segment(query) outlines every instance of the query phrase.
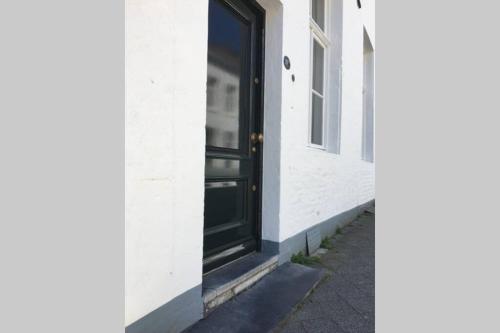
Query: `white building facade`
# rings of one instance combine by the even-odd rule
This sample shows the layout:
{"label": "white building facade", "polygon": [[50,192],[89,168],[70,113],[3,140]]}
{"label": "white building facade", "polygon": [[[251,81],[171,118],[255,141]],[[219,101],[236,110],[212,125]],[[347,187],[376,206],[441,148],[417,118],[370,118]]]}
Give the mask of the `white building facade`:
{"label": "white building facade", "polygon": [[306,232],[315,229],[324,237],[333,234],[337,227],[349,222],[375,200],[374,103],[375,0],[140,0],[127,0],[126,78],[127,86],[126,135],[126,332],[179,332],[203,317],[202,283],[205,276],[219,267],[254,252],[278,256],[280,264],[289,261],[292,254],[306,250]]}

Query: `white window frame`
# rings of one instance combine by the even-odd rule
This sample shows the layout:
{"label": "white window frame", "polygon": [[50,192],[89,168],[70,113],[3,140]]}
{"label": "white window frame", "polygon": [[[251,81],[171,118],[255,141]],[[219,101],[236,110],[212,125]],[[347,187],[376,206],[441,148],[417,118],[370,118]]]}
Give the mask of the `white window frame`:
{"label": "white window frame", "polygon": [[[312,0],[310,2],[310,67],[309,102],[308,139],[307,140],[309,147],[327,151],[326,150],[327,146],[326,144],[328,125],[328,97],[327,99],[328,91],[329,56],[330,46],[331,44],[327,36],[327,34],[329,27],[329,8],[330,2],[329,0],[325,0],[324,12],[324,30],[322,30],[312,17]],[[312,95],[314,94],[322,98],[323,103],[322,108],[322,144],[319,145],[312,142],[312,121],[313,111],[312,107],[313,101]],[[323,48],[323,93],[322,95],[313,89],[313,77],[314,73],[313,69],[314,57],[313,59],[314,41],[317,41],[319,45]]]}

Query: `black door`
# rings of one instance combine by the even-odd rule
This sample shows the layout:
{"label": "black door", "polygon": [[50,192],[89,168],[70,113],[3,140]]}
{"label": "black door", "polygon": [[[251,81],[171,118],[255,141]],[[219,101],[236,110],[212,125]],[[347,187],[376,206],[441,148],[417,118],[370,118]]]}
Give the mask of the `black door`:
{"label": "black door", "polygon": [[257,249],[259,245],[260,225],[260,176],[262,153],[262,105],[261,101],[262,71],[261,63],[262,53],[263,14],[251,1],[231,0],[209,0],[209,9],[206,129],[205,206],[204,225],[204,273]]}

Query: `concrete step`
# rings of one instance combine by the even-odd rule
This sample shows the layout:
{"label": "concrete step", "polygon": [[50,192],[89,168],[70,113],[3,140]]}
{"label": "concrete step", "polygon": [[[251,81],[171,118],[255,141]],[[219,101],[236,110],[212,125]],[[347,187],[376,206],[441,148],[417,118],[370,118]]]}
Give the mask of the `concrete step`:
{"label": "concrete step", "polygon": [[294,309],[297,304],[303,300],[325,275],[325,271],[287,262],[265,277],[250,289],[244,292],[217,308],[207,317],[188,329],[185,333],[196,333],[200,332],[207,333],[214,332],[218,333],[251,332],[270,332]]}
{"label": "concrete step", "polygon": [[253,253],[213,272],[209,273],[203,277],[202,289],[205,314],[206,315],[214,309],[248,288],[254,284],[259,280],[278,266],[278,260],[279,256],[271,256],[260,253]]}

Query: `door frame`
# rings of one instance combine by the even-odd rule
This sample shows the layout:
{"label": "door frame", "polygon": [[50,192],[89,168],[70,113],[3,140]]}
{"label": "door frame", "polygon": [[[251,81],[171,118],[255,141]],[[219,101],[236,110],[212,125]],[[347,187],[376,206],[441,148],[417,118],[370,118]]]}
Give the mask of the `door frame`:
{"label": "door frame", "polygon": [[257,24],[261,27],[261,31],[257,33],[257,39],[256,43],[260,48],[260,53],[257,58],[255,71],[259,76],[259,83],[253,87],[255,87],[255,101],[259,110],[256,114],[257,118],[255,122],[259,127],[259,132],[264,135],[264,140],[258,151],[257,171],[259,176],[257,184],[255,212],[256,214],[256,230],[257,242],[256,249],[258,252],[262,252],[262,202],[263,194],[262,190],[263,186],[263,177],[264,173],[263,162],[265,138],[266,138],[264,130],[264,117],[265,67],[265,37],[266,28],[265,24],[266,20],[266,10],[255,0],[251,0],[246,2],[255,10],[257,19],[261,21]]}

